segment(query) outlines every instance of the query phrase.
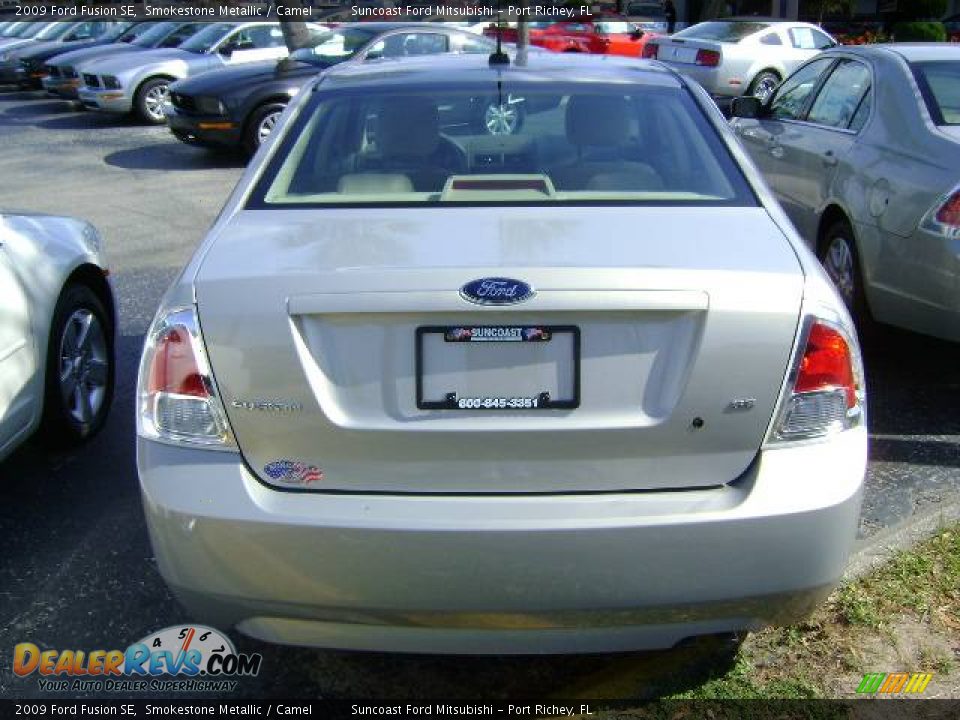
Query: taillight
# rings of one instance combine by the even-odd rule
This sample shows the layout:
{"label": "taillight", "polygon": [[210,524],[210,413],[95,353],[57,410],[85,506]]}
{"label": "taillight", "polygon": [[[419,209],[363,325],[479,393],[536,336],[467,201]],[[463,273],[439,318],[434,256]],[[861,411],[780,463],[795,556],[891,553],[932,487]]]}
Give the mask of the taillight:
{"label": "taillight", "polygon": [[786,441],[821,437],[862,424],[864,411],[864,385],[859,352],[855,339],[838,326],[820,319],[807,321],[803,343],[794,362],[772,435],[774,440]]}
{"label": "taillight", "polygon": [[960,186],[946,195],[940,197],[921,222],[921,228],[925,230],[949,237],[955,237],[960,236]]}
{"label": "taillight", "polygon": [[138,432],[142,437],[174,443],[233,449],[235,444],[208,365],[195,313],[192,307],[174,310],[158,316],[148,334],[141,363],[137,394],[138,400],[137,416]]}
{"label": "taillight", "polygon": [[642,58],[647,59],[656,59],[658,55],[658,47],[659,47],[657,43],[648,43],[643,46],[642,52]]}
{"label": "taillight", "polygon": [[721,56],[720,52],[706,49],[699,49],[696,55],[695,62],[697,65],[709,67],[715,67],[720,64]]}

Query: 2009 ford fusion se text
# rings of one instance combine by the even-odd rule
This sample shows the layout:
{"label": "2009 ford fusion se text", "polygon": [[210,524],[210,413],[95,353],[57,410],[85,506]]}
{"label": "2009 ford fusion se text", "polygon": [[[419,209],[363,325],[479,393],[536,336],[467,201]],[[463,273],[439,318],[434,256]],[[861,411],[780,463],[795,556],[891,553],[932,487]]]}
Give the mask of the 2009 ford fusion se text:
{"label": "2009 ford fusion se text", "polygon": [[[208,235],[167,293],[147,336],[137,390],[138,470],[150,536],[162,575],[192,616],[266,641],[336,648],[441,653],[562,653],[668,647],[690,636],[743,630],[798,619],[824,598],[841,576],[858,524],[867,445],[864,380],[856,334],[845,307],[702,88],[659,64],[626,59],[530,53],[528,58],[478,54],[333,67],[301,90],[253,160]],[[490,135],[463,121],[478,99],[526,107],[524,124],[510,135]]]}

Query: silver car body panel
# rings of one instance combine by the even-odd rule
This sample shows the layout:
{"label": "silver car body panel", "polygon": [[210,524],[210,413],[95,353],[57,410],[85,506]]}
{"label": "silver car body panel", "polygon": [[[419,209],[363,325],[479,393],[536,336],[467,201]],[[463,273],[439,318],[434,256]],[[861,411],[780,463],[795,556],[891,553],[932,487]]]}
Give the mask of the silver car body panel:
{"label": "silver car body panel", "polygon": [[876,320],[951,340],[960,341],[960,239],[940,236],[921,228],[921,221],[939,199],[960,184],[960,135],[955,127],[937,127],[932,120],[907,60],[960,59],[960,48],[894,45],[830,50],[822,56],[856,60],[869,66],[872,80],[872,110],[859,134],[806,121],[763,119],[755,120],[735,119],[732,125],[809,247],[815,249],[833,209],[849,220],[855,235],[868,304]]}

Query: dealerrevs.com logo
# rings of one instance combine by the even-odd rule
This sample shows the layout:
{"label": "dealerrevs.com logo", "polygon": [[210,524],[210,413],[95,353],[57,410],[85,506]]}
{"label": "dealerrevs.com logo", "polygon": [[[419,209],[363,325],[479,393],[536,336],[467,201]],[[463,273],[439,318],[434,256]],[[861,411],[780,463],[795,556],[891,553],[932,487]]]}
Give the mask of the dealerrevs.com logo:
{"label": "dealerrevs.com logo", "polygon": [[238,653],[230,639],[216,629],[198,625],[170,626],[151,634],[121,650],[117,649],[73,650],[40,649],[36,644],[26,642],[17,644],[14,649],[13,669],[16,676],[25,678],[36,675],[40,691],[203,691],[226,692],[234,690],[238,682],[233,678],[257,676],[263,657],[257,653]]}

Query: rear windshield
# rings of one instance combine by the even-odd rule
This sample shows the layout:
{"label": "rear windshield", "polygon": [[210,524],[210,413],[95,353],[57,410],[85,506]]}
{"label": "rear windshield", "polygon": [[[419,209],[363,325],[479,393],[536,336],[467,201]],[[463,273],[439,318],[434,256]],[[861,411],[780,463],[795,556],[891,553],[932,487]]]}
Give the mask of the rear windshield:
{"label": "rear windshield", "polygon": [[739,22],[712,21],[703,22],[678,32],[674,37],[736,43],[753,34],[761,31],[770,26],[766,23],[756,22]]}
{"label": "rear windshield", "polygon": [[932,61],[912,64],[913,70],[932,118],[937,125],[960,125],[960,62],[952,61]]}
{"label": "rear windshield", "polygon": [[626,14],[630,16],[663,17],[665,17],[665,12],[662,6],[654,4],[642,4],[632,3],[627,6]]}
{"label": "rear windshield", "polygon": [[756,201],[728,151],[691,96],[684,89],[649,86],[556,86],[542,82],[503,88],[502,95],[465,92],[452,88],[425,92],[334,90],[318,94],[299,116],[259,183],[248,206],[262,208],[322,205],[612,203],[756,205]]}

